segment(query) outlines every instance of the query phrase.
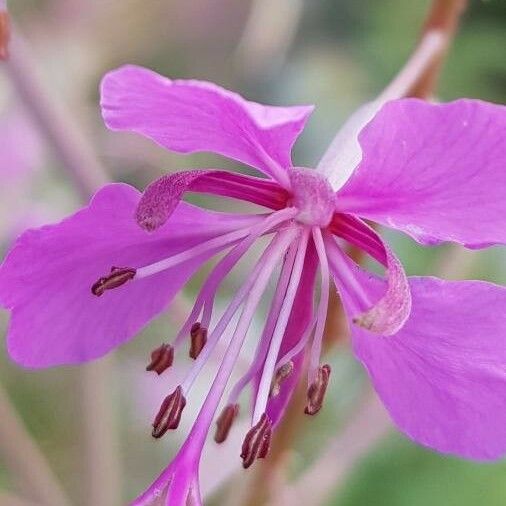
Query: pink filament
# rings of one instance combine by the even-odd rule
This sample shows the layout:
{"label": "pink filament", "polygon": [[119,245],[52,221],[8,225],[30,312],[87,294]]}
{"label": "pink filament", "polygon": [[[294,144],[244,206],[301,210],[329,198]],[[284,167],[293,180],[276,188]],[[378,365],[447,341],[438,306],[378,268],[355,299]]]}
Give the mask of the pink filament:
{"label": "pink filament", "polygon": [[252,425],[255,425],[260,419],[266,408],[275,366],[279,351],[299,284],[304,264],[309,235],[309,229],[302,229],[298,244],[297,252],[285,298],[284,298],[274,331],[267,356],[264,365],[262,375],[260,381],[252,419]]}
{"label": "pink filament", "polygon": [[[298,230],[294,228],[290,228],[285,231],[279,232],[267,247],[246,281],[241,287],[232,300],[217,324],[208,337],[208,342],[199,355],[190,371],[182,384],[182,388],[186,395],[204,365],[239,307],[245,298],[256,284],[259,277],[267,271],[271,272],[274,267],[273,260],[284,253],[289,244],[294,238]],[[286,246],[284,246],[288,239],[291,239]]]}
{"label": "pink filament", "polygon": [[303,350],[307,343],[315,326],[317,321],[316,315],[312,320],[308,326],[300,339],[295,346],[294,346],[283,355],[278,361],[275,368],[276,371],[291,360],[296,356]]}
{"label": "pink filament", "polygon": [[208,308],[203,317],[202,325],[208,329],[213,304],[217,289],[224,278],[231,270],[245,253],[257,239],[285,221],[295,216],[296,210],[292,208],[287,208],[271,214],[264,220],[251,228],[249,234],[214,267],[200,291],[190,314],[175,339],[174,346],[176,347],[188,337],[191,327],[196,321],[203,307]]}
{"label": "pink filament", "polygon": [[315,331],[309,359],[309,365],[308,376],[309,386],[314,381],[318,367],[321,353],[322,341],[324,332],[328,309],[330,282],[329,266],[322,235],[320,228],[314,227],[312,230],[313,240],[315,245],[319,260],[321,275],[321,281],[320,298],[317,313],[317,319]]}
{"label": "pink filament", "polygon": [[245,237],[250,233],[252,227],[251,226],[236,230],[211,239],[179,253],[144,267],[138,268],[134,279],[141,279],[153,275],[199,256],[209,251],[216,250],[216,252],[230,245],[235,243]]}
{"label": "pink filament", "polygon": [[240,352],[257,307],[265,291],[272,272],[295,237],[298,231],[294,227],[280,232],[266,249],[267,256],[248,293],[242,312],[221,364],[189,436],[185,444],[184,449],[195,455],[199,455],[205,440],[209,428]]}
{"label": "pink filament", "polygon": [[276,323],[289,282],[297,249],[294,243],[288,251],[287,257],[284,262],[281,274],[278,281],[265,326],[258,346],[256,350],[255,357],[247,372],[236,382],[229,395],[228,404],[235,404],[245,386],[249,383],[258,372],[264,362],[272,337]]}
{"label": "pink filament", "polygon": [[352,302],[353,309],[358,313],[371,306],[369,299],[358,280],[350,265],[351,259],[349,259],[336,242],[331,234],[324,233],[324,242],[327,253],[329,262],[335,279],[339,284],[338,288],[345,291]]}

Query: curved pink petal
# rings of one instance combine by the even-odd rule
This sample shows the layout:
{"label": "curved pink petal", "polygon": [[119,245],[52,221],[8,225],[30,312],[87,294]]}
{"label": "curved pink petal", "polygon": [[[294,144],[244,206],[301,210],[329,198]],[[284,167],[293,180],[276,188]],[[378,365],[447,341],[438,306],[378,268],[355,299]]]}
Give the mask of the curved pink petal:
{"label": "curved pink petal", "polygon": [[413,99],[406,99],[387,103],[361,133],[359,138],[363,153],[362,162],[338,194],[337,200],[339,209],[403,231],[422,243],[433,244],[442,241],[452,241],[471,247],[481,247],[498,243],[506,243],[506,229],[504,225],[506,181],[505,159],[506,145],[506,107],[475,100],[459,100],[448,104],[436,105]]}
{"label": "curved pink petal", "polygon": [[[366,329],[376,334],[391,335],[399,331],[405,323],[410,313],[412,304],[410,290],[406,274],[400,261],[374,230],[357,220],[354,226],[360,225],[360,228],[368,233],[367,239],[374,239],[374,246],[372,250],[386,266],[385,276],[387,281],[382,285],[383,291],[377,291],[371,292],[367,278],[360,274],[364,272],[345,254],[332,237],[328,233],[324,238],[330,269],[336,285],[342,296],[346,296],[353,301],[350,310],[353,324]],[[377,248],[381,245],[382,251]]]}
{"label": "curved pink petal", "polygon": [[276,179],[285,187],[290,187],[286,171],[291,165],[290,151],[313,108],[305,106],[291,107],[273,107],[247,101],[238,95],[211,83],[192,80],[170,80],[152,71],[136,66],[124,66],[107,74],[101,83],[101,102],[104,119],[108,127],[114,130],[130,130],[146,136],[168,149],[181,153],[188,153],[200,151],[211,151],[253,166]]}
{"label": "curved pink petal", "polygon": [[0,268],[0,304],[12,311],[7,339],[8,351],[14,360],[27,367],[40,367],[79,363],[99,357],[133,337],[148,321],[161,312],[193,273],[214,251],[201,255],[182,264],[147,278],[131,281],[98,297],[92,295],[90,288],[98,278],[108,273],[112,266],[137,268],[165,258],[223,233],[251,223],[254,217],[232,217],[223,214],[206,212],[187,204],[180,204],[167,225],[151,235],[139,228],[133,216],[141,195],[135,188],[122,184],[111,184],[99,191],[88,206],[60,223],[25,232],[18,240]]}
{"label": "curved pink petal", "polygon": [[[414,440],[439,451],[474,459],[496,459],[506,454],[506,288],[489,283],[475,281],[449,282],[434,278],[410,278],[413,306],[411,315],[402,329],[396,335],[385,337],[371,334],[356,327],[351,328],[355,352],[367,369],[378,393],[398,427]],[[374,290],[381,291],[382,280],[368,279]]]}
{"label": "curved pink petal", "polygon": [[285,207],[289,193],[273,181],[220,170],[189,170],[165,175],[152,183],[145,190],[137,208],[136,217],[139,224],[147,230],[153,230],[164,224],[181,200],[186,191],[207,193],[241,199],[247,201],[273,209],[278,210]]}

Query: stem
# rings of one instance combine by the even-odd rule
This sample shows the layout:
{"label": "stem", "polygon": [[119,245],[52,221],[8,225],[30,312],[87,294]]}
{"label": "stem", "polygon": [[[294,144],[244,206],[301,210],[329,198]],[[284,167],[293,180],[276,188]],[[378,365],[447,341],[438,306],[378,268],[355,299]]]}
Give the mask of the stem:
{"label": "stem", "polygon": [[36,72],[36,66],[30,55],[29,48],[15,29],[10,46],[10,55],[4,66],[20,98],[47,142],[56,156],[61,162],[62,168],[70,178],[83,200],[87,200],[99,187],[108,182],[108,177],[94,156],[91,148],[88,144],[85,137],[76,127],[75,120],[67,111],[60,106],[60,102],[47,92],[45,84],[41,82]]}
{"label": "stem", "polygon": [[[427,98],[433,93],[443,62],[457,29],[460,17],[466,6],[466,0],[433,0],[431,7],[423,27],[419,45],[405,67],[394,81],[386,88],[381,97],[388,99],[392,95],[400,92],[406,96]],[[248,486],[247,498],[242,504],[246,506],[272,504],[280,505],[289,504],[322,504],[315,501],[312,495],[305,501],[301,499],[322,486],[319,475],[325,476],[328,472],[325,467],[329,463],[324,456],[318,472],[308,471],[308,477],[313,476],[315,480],[305,479],[305,475],[294,484],[286,489],[286,495],[292,502],[273,501],[273,491],[280,487],[285,464],[294,440],[298,433],[304,417],[302,407],[305,401],[306,391],[305,385],[299,386],[292,398],[282,422],[274,434],[271,452],[265,462],[255,464],[257,468]],[[345,315],[335,290],[331,290],[324,341],[325,350],[341,341],[346,329]],[[363,411],[358,414],[358,421],[365,421],[365,431],[359,439],[369,437],[370,447],[382,434],[380,421],[373,423],[367,418],[378,401],[374,400],[365,402]],[[356,451],[350,450],[347,457],[340,453],[333,454],[333,468],[340,467],[332,480],[330,492],[337,486],[337,476],[341,473],[344,477],[344,469],[349,468],[369,448],[360,446]],[[359,262],[363,256],[362,251],[352,247],[350,253],[355,261]],[[352,420],[350,428],[346,430],[340,438],[349,438],[354,424],[357,420]],[[386,421],[382,427],[385,431]]]}
{"label": "stem", "polygon": [[358,409],[350,418],[345,426],[334,440],[327,443],[325,453],[319,457],[317,462],[290,487],[281,490],[277,497],[268,504],[280,506],[296,504],[310,504],[314,506],[326,504],[331,493],[344,483],[348,475],[358,460],[369,452],[388,432],[392,426],[388,415],[381,403],[373,391],[369,389],[362,400]]}
{"label": "stem", "polygon": [[41,506],[40,502],[36,503],[14,495],[9,493],[4,492],[0,492],[0,505],[7,506]]}
{"label": "stem", "polygon": [[[37,445],[31,437],[2,387],[0,385],[0,451],[6,464],[23,492],[27,497],[37,501],[42,505],[49,506],[68,506],[70,503],[44,456]],[[12,504],[9,502],[3,503],[0,499],[0,504]]]}
{"label": "stem", "polygon": [[[61,107],[58,100],[46,91],[46,86],[40,80],[35,70],[36,66],[22,37],[14,30],[9,50],[9,57],[5,64],[5,68],[19,96],[55,155],[61,161],[61,168],[69,177],[81,198],[85,201],[101,186],[109,181],[107,175],[95,157],[92,148],[76,125],[74,117]],[[84,489],[88,491],[90,504],[97,506],[112,506],[120,503],[120,468],[113,421],[114,419],[109,388],[112,383],[110,376],[113,362],[109,359],[103,361],[81,366],[78,373],[82,393],[83,453],[87,464]],[[32,479],[36,481],[37,473],[32,473]],[[60,504],[55,501],[47,504]]]}
{"label": "stem", "polygon": [[292,44],[302,17],[304,6],[304,0],[253,0],[249,16],[240,41],[233,56],[237,69],[245,80],[256,79],[267,75],[283,63]]}
{"label": "stem", "polygon": [[445,34],[446,36],[444,49],[437,58],[411,88],[408,92],[408,96],[424,98],[430,97],[436,88],[443,64],[448,50],[458,28],[459,21],[467,6],[467,0],[437,0],[433,2],[425,23],[423,29],[424,34],[434,30]]}

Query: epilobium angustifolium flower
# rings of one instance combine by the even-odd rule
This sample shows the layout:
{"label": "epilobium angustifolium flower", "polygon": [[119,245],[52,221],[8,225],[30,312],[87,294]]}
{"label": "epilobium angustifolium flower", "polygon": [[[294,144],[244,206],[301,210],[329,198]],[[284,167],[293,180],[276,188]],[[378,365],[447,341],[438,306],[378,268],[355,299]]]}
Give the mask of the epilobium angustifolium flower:
{"label": "epilobium angustifolium flower", "polygon": [[[198,469],[201,450],[213,420],[217,421],[216,441],[224,441],[238,412],[241,391],[251,385],[254,395],[251,429],[245,436],[241,454],[245,468],[268,453],[271,434],[281,417],[306,362],[308,379],[306,414],[316,414],[321,407],[331,371],[319,358],[332,279],[348,316],[355,353],[367,369],[377,391],[398,427],[421,444],[468,458],[494,459],[506,452],[506,289],[486,282],[448,282],[429,277],[408,278],[396,256],[364,219],[405,232],[421,244],[432,245],[448,240],[475,249],[506,242],[506,171],[504,165],[506,117],[504,107],[470,99],[437,106],[411,98],[386,103],[359,135],[361,154],[339,151],[339,140],[316,170],[294,166],[289,154],[309,115],[312,107],[272,107],[250,102],[213,84],[195,81],[171,81],[145,69],[128,66],[109,73],[102,82],[102,105],[105,122],[111,129],[135,131],[176,152],[212,151],[253,167],[268,177],[253,177],[217,169],[191,170],[165,175],[141,193],[126,184],[110,184],[99,191],[87,207],[58,224],[25,232],[18,240],[0,270],[0,301],[12,311],[7,343],[12,358],[28,368],[81,363],[101,356],[130,339],[166,306],[199,266],[218,253],[224,253],[203,284],[190,315],[171,345],[165,344],[154,351],[148,368],[162,374],[173,362],[174,349],[189,339],[193,364],[182,383],[165,400],[153,425],[155,438],[177,427],[193,383],[227,328],[236,322],[227,350],[190,434],[172,463],[134,504],[199,504]],[[215,416],[257,308],[273,276],[278,281],[250,369],[230,390],[220,416]],[[215,325],[211,323],[215,296],[222,281],[256,241],[263,236],[270,241]],[[181,202],[185,192],[199,192],[243,200],[264,207],[266,212],[244,215],[212,212]],[[385,268],[383,277],[365,271],[347,256],[344,246],[348,243],[360,248]],[[341,146],[354,146],[345,139]]]}

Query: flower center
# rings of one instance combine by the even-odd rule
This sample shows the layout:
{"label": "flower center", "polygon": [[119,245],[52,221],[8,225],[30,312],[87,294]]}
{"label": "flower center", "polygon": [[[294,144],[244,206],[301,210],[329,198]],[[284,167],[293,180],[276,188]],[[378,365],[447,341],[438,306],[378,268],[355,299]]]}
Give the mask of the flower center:
{"label": "flower center", "polygon": [[292,186],[292,200],[291,204],[299,211],[295,219],[300,222],[309,225],[322,227],[326,227],[330,222],[334,213],[335,207],[335,193],[326,178],[314,170],[305,168],[294,168],[289,171],[290,179]]}

